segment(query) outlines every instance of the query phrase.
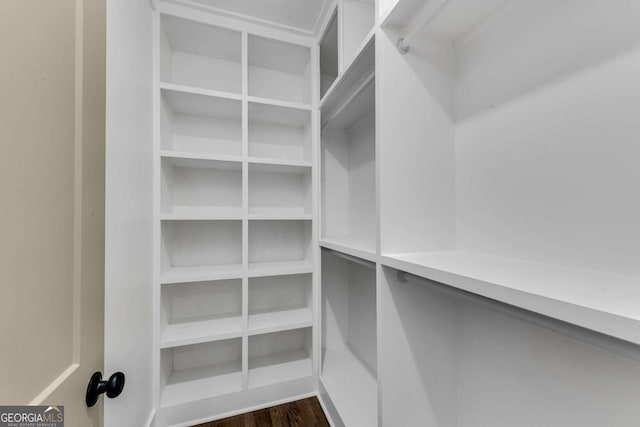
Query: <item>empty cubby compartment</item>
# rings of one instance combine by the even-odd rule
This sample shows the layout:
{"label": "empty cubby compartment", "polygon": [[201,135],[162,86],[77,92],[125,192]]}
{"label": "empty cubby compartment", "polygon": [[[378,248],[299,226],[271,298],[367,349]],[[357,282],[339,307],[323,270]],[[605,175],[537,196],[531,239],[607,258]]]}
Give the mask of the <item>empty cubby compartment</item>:
{"label": "empty cubby compartment", "polygon": [[179,267],[217,266],[242,263],[242,224],[240,220],[225,220],[221,221],[162,221],[162,264],[164,270]]}
{"label": "empty cubby compartment", "polygon": [[249,387],[253,388],[312,376],[312,328],[302,328],[260,335],[250,336],[248,341],[249,371]]}
{"label": "empty cubby compartment", "polygon": [[292,166],[260,164],[249,164],[249,213],[253,214],[278,217],[283,216],[310,215],[312,203],[311,178],[311,168]]}
{"label": "empty cubby compartment", "polygon": [[286,160],[311,160],[311,137],[312,133],[311,122],[311,114],[309,110],[254,103],[249,103],[249,155],[253,157]]}
{"label": "empty cubby compartment", "polygon": [[249,312],[249,330],[252,332],[265,330],[284,329],[312,323],[311,301],[312,297],[312,274],[301,274],[299,275],[291,275],[249,278],[248,306]]}
{"label": "empty cubby compartment", "polygon": [[173,16],[162,15],[160,31],[160,75],[163,82],[236,93],[242,93],[241,33],[239,32]]}
{"label": "empty cubby compartment", "polygon": [[241,338],[232,339],[170,348],[161,350],[161,381],[164,388],[162,395],[162,406],[170,406],[215,396],[241,391],[242,387],[242,343]]}
{"label": "empty cubby compartment", "polygon": [[242,155],[242,103],[238,100],[179,91],[162,89],[161,114],[161,148],[166,151],[187,152],[203,154],[228,155],[238,156]]}
{"label": "empty cubby compartment", "polygon": [[275,99],[293,102],[309,104],[311,100],[311,61],[310,48],[276,40],[261,37],[253,35],[249,35],[248,43],[249,55],[248,61],[249,95],[258,97]]}
{"label": "empty cubby compartment", "polygon": [[242,212],[242,164],[238,162],[232,162],[174,158],[163,158],[162,163],[162,213],[186,214],[191,213],[208,213],[212,215],[227,216],[240,216]]}
{"label": "empty cubby compartment", "polygon": [[249,264],[270,263],[291,263],[303,261],[310,261],[311,253],[311,221],[303,220],[251,220],[249,224]]}
{"label": "empty cubby compartment", "polygon": [[162,310],[163,324],[170,325],[205,320],[238,317],[242,315],[242,283],[240,279],[223,280],[196,282],[164,285],[162,289]]}

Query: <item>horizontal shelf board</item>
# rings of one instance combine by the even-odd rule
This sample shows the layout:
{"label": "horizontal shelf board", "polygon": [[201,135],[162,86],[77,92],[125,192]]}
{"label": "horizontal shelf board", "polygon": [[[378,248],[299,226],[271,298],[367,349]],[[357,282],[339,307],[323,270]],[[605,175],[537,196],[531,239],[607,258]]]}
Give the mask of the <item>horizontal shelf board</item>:
{"label": "horizontal shelf board", "polygon": [[249,315],[249,334],[252,335],[268,333],[301,328],[312,326],[313,323],[311,310],[308,308],[301,308],[299,309],[285,310]]}
{"label": "horizontal shelf board", "polygon": [[164,213],[161,214],[161,220],[241,220],[243,217],[242,208],[214,208],[180,207],[174,207],[173,211]]}
{"label": "horizontal shelf board", "polygon": [[313,265],[310,261],[304,260],[300,260],[296,261],[268,262],[249,263],[248,277],[260,277],[312,273],[313,271]]}
{"label": "horizontal shelf board", "polygon": [[477,253],[451,251],[381,255],[381,260],[384,265],[517,307],[521,308],[631,342],[640,344],[640,289],[637,277],[620,275],[603,272],[578,269],[557,265],[518,260]]}
{"label": "horizontal shelf board", "polygon": [[344,423],[349,426],[360,426],[365,427],[377,425],[377,380],[367,368],[354,356],[352,352],[345,348],[341,351],[326,350],[322,364],[321,381]]}
{"label": "horizontal shelf board", "polygon": [[336,79],[321,100],[320,106],[324,124],[324,117],[329,115],[339,107],[369,75],[375,72],[375,30],[372,30],[367,36],[359,48],[352,61]]}
{"label": "horizontal shelf board", "polygon": [[162,333],[160,347],[165,348],[194,344],[232,338],[236,338],[242,336],[242,320],[239,315],[234,317],[230,317],[179,323],[168,325]]}
{"label": "horizontal shelf board", "polygon": [[250,213],[248,217],[249,220],[299,220],[303,221],[312,220],[313,218],[312,214],[299,214],[283,212],[282,213],[274,212],[270,212],[268,213]]}
{"label": "horizontal shelf board", "polygon": [[213,169],[227,171],[240,171],[242,168],[242,163],[234,161],[229,161],[221,160],[189,158],[181,158],[172,157],[163,159],[165,163],[173,167],[201,169]]}
{"label": "horizontal shelf board", "polygon": [[269,158],[257,157],[249,157],[247,162],[251,165],[269,165],[290,167],[303,168],[311,168],[313,165],[311,161],[299,160],[273,159]]}
{"label": "horizontal shelf board", "polygon": [[248,96],[247,98],[249,103],[259,104],[266,105],[289,108],[293,109],[308,110],[312,110],[312,105],[310,104],[301,103],[271,99],[253,96]]}
{"label": "horizontal shelf board", "polygon": [[364,259],[375,263],[377,261],[377,257],[375,243],[367,242],[354,238],[336,238],[333,237],[329,238],[324,238],[318,242],[321,247],[344,253],[355,257]]}
{"label": "horizontal shelf board", "polygon": [[310,173],[310,169],[308,166],[294,165],[284,164],[262,163],[253,163],[249,165],[249,172],[269,173],[276,174],[281,174],[304,175]]}
{"label": "horizontal shelf board", "polygon": [[169,83],[165,82],[161,82],[159,85],[160,89],[166,91],[170,91],[188,94],[200,95],[218,98],[221,98],[233,100],[242,100],[242,95],[238,94],[225,92],[202,88],[184,85]]}
{"label": "horizontal shelf board", "polygon": [[198,153],[185,152],[166,150],[161,150],[160,153],[161,158],[171,161],[175,159],[178,160],[197,160],[219,162],[230,162],[242,163],[242,156],[225,155],[221,155]]}
{"label": "horizontal shelf board", "polygon": [[165,387],[162,395],[161,406],[166,407],[180,404],[216,396],[238,392],[242,390],[242,384],[241,361],[224,363],[219,365],[196,368],[174,372],[169,379],[169,383]]}
{"label": "horizontal shelf board", "polygon": [[198,266],[180,267],[174,267],[161,273],[160,279],[162,284],[167,284],[184,283],[202,281],[242,278],[242,264],[229,264],[225,265]]}
{"label": "horizontal shelf board", "polygon": [[257,366],[249,370],[249,388],[255,388],[304,378],[312,375],[312,365],[309,357],[304,350],[296,350],[265,356],[261,356],[250,360],[250,365]]}

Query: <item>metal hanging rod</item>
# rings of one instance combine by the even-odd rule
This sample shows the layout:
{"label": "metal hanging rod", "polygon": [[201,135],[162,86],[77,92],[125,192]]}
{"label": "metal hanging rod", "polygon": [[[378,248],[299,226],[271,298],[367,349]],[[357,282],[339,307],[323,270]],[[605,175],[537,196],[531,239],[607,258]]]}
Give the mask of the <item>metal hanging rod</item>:
{"label": "metal hanging rod", "polygon": [[640,361],[640,346],[630,342],[595,331],[591,330],[521,308],[462,290],[403,271],[397,269],[396,276],[399,283],[406,283],[410,280],[417,281],[422,285],[427,284],[432,287],[455,298],[484,306],[490,309],[538,326],[558,334],[572,339],[595,348],[613,353],[630,360]]}
{"label": "metal hanging rod", "polygon": [[341,252],[332,249],[326,248],[322,248],[326,251],[336,256],[351,262],[364,266],[368,268],[375,268],[375,263]]}
{"label": "metal hanging rod", "polygon": [[413,28],[409,30],[405,36],[398,39],[396,46],[398,50],[401,54],[405,54],[409,52],[410,46],[414,39],[428,24],[432,22],[451,0],[432,0],[426,4],[426,5],[412,22],[416,22]]}

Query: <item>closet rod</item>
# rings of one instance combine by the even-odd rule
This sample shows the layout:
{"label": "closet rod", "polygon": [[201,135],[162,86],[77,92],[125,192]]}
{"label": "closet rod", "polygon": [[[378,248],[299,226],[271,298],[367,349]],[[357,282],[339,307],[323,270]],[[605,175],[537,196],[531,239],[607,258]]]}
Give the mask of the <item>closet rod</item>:
{"label": "closet rod", "polygon": [[431,2],[427,3],[425,7],[421,10],[416,19],[411,22],[416,22],[412,29],[407,32],[405,36],[398,39],[396,46],[398,50],[401,54],[405,54],[409,52],[410,46],[413,40],[428,24],[432,22],[451,0],[432,0]]}
{"label": "closet rod", "polygon": [[362,83],[350,94],[348,98],[335,109],[334,108],[333,112],[327,121],[322,125],[321,130],[325,130],[334,119],[339,116],[342,112],[374,79],[375,77],[375,71],[374,71],[364,79]]}
{"label": "closet rod", "polygon": [[396,277],[399,283],[406,283],[410,280],[423,284],[427,283],[434,288],[456,298],[484,306],[507,315],[538,326],[563,336],[598,349],[613,353],[630,360],[640,361],[640,346],[635,344],[615,337],[591,330],[537,313],[459,289],[406,272],[397,269]]}
{"label": "closet rod", "polygon": [[348,261],[356,263],[369,268],[375,268],[375,263],[365,260],[356,257],[351,255],[347,254],[331,249],[327,248],[322,248],[326,251],[336,256],[344,259]]}

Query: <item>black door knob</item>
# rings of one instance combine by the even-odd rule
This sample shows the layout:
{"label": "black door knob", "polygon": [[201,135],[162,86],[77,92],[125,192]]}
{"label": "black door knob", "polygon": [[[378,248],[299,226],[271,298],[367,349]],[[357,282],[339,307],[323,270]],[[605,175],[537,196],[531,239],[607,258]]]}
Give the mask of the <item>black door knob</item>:
{"label": "black door knob", "polygon": [[100,394],[106,393],[107,397],[114,398],[120,395],[125,385],[125,375],[121,372],[116,372],[107,380],[102,380],[102,372],[95,372],[90,379],[86,393],[86,403],[87,407],[93,407],[97,402]]}

